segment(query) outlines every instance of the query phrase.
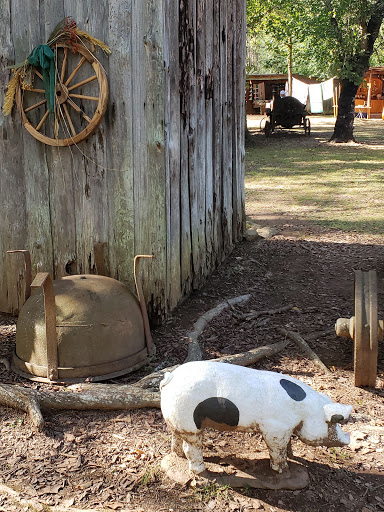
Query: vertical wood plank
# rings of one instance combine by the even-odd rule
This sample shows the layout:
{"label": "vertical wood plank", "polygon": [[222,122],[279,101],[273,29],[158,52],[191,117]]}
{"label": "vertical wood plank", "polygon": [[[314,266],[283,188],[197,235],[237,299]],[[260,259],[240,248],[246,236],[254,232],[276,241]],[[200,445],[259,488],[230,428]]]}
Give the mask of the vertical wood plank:
{"label": "vertical wood plank", "polygon": [[167,288],[169,295],[169,306],[172,310],[177,304],[181,296],[181,268],[180,264],[181,252],[181,214],[180,210],[181,188],[180,157],[181,153],[180,114],[180,95],[175,93],[179,87],[180,76],[179,57],[179,33],[175,38],[175,27],[179,27],[179,4],[171,0],[166,0],[164,6],[165,11],[164,22],[164,50],[165,72],[165,138],[167,185],[166,195],[167,207],[167,272]]}
{"label": "vertical wood plank", "polygon": [[108,191],[108,259],[111,276],[125,283],[132,291],[134,287],[133,270],[134,248],[134,196],[133,133],[133,104],[132,99],[134,95],[132,83],[132,0],[114,0],[109,3],[109,28],[107,41],[111,48],[112,53],[108,60],[108,73],[110,96],[105,120],[107,139],[107,162],[109,167],[106,171],[106,175]]}
{"label": "vertical wood plank", "polygon": [[[24,210],[23,216],[24,225],[16,227],[19,247],[14,248],[30,250],[32,263],[32,274],[43,269],[51,271],[52,253],[52,244],[50,228],[51,224],[49,205],[49,180],[48,169],[45,156],[45,147],[39,143],[24,130],[20,130],[13,141],[17,143],[17,152],[22,155],[22,159],[18,162],[17,172],[24,175],[22,192],[23,204],[17,204],[20,200],[18,194],[11,190],[7,191],[12,196],[17,197],[17,202],[10,211]],[[22,19],[13,15],[9,21],[15,49],[15,62],[22,62],[30,52],[30,48],[36,46],[42,39],[44,26],[41,19],[41,12],[38,7],[38,2],[31,2],[23,7],[24,11]],[[17,3],[11,3],[11,12],[15,13],[18,9]],[[18,260],[19,273],[23,267],[23,263]],[[15,164],[11,159],[7,162],[14,168]],[[11,304],[10,310],[20,309]],[[15,117],[15,121],[19,119]]]}
{"label": "vertical wood plank", "polygon": [[180,103],[181,125],[180,160],[181,186],[180,210],[181,226],[181,253],[180,257],[181,275],[181,289],[183,295],[188,294],[192,287],[192,251],[191,228],[191,212],[190,197],[193,192],[190,189],[189,177],[191,170],[190,166],[193,165],[194,153],[194,145],[193,114],[191,123],[191,95],[194,96],[195,86],[195,29],[193,12],[194,12],[194,0],[187,0],[180,3],[179,20],[180,68]]}
{"label": "vertical wood plank", "polygon": [[230,252],[232,240],[232,157],[231,143],[232,143],[230,103],[231,85],[231,61],[229,23],[229,19],[232,7],[230,2],[221,1],[220,8],[221,28],[221,48],[220,71],[220,78],[222,85],[222,96],[221,100],[222,106],[222,126],[221,149],[222,189],[221,227],[223,244],[222,253],[222,259]]}
{"label": "vertical wood plank", "polygon": [[234,111],[236,116],[236,130],[235,134],[236,146],[236,168],[234,173],[235,177],[236,187],[234,190],[234,206],[235,217],[233,221],[234,225],[234,240],[238,241],[242,239],[244,235],[246,227],[245,214],[245,191],[244,187],[245,161],[245,125],[246,121],[245,106],[245,63],[246,41],[246,3],[241,0],[236,0],[236,35],[235,56],[236,68],[234,81],[235,91],[234,95],[236,103]]}
{"label": "vertical wood plank", "polygon": [[205,11],[205,32],[206,36],[205,45],[204,82],[205,112],[205,137],[206,141],[205,148],[205,167],[206,171],[205,182],[205,210],[204,214],[205,222],[205,240],[206,244],[205,273],[206,277],[212,271],[215,265],[213,235],[213,231],[214,199],[213,194],[214,180],[213,175],[214,171],[213,166],[214,137],[213,118],[213,56],[214,16],[214,0],[206,0]]}
{"label": "vertical wood plank", "polygon": [[206,163],[206,150],[207,140],[205,112],[205,69],[206,31],[205,0],[196,0],[196,7],[195,15],[196,23],[196,45],[195,68],[196,94],[192,97],[191,111],[193,114],[193,128],[195,132],[194,140],[195,146],[193,165],[190,165],[190,191],[192,234],[192,251],[194,275],[193,278],[193,284],[194,288],[199,288],[204,281],[206,257],[205,224],[205,219]]}
{"label": "vertical wood plank", "polygon": [[[20,255],[6,255],[7,250],[26,248],[26,240],[27,234],[26,229],[25,188],[25,175],[23,167],[23,156],[20,150],[20,137],[23,130],[15,108],[7,118],[0,114],[0,216],[0,311],[16,313],[22,304],[24,290],[23,265]],[[8,0],[0,0],[1,15],[0,20],[0,84],[0,101],[2,106],[5,98],[5,85],[11,76],[11,72],[7,67],[15,64],[16,53],[13,39],[14,35],[11,17],[12,10],[15,6]]]}
{"label": "vertical wood plank", "polygon": [[[114,167],[107,164],[106,153],[106,142],[105,119],[99,127],[95,136],[89,138],[78,146],[69,147],[73,160],[75,209],[76,215],[76,250],[79,270],[83,273],[95,272],[95,266],[93,252],[93,247],[96,242],[108,242],[108,230],[107,226],[108,216],[108,189],[106,177],[106,167]],[[65,14],[73,16],[77,22],[80,28],[106,42],[108,33],[108,18],[109,12],[108,1],[92,3],[73,0],[64,0]],[[109,58],[96,48],[94,54],[104,67],[108,66]],[[83,77],[80,73],[79,78]]]}
{"label": "vertical wood plank", "polygon": [[213,65],[212,69],[213,81],[213,133],[212,137],[213,141],[213,247],[215,263],[216,264],[222,261],[223,245],[222,222],[222,126],[223,110],[222,112],[223,84],[221,77],[222,42],[221,35],[221,0],[214,0],[213,9]]}
{"label": "vertical wood plank", "polygon": [[147,233],[146,251],[155,255],[156,261],[148,267],[149,277],[143,285],[147,293],[147,297],[151,297],[151,308],[160,321],[166,307],[165,293],[166,289],[166,233],[166,185],[164,135],[164,77],[163,38],[164,22],[163,3],[156,0],[146,0],[145,5],[144,42],[145,51],[146,97],[145,109],[146,143],[147,154],[146,159],[146,167],[142,171],[148,175],[148,194],[147,215],[144,230],[141,234],[144,240]]}
{"label": "vertical wood plank", "polygon": [[237,0],[235,0],[232,5],[233,6],[232,15],[232,33],[231,56],[232,67],[231,82],[232,86],[231,103],[232,131],[232,210],[232,237],[233,241],[238,241],[239,204],[238,202],[239,176],[237,175],[239,162],[238,160],[239,152],[238,110],[240,102],[240,98],[238,98],[238,83],[241,79],[238,74],[238,63],[239,59],[237,58],[239,29],[237,15]]}

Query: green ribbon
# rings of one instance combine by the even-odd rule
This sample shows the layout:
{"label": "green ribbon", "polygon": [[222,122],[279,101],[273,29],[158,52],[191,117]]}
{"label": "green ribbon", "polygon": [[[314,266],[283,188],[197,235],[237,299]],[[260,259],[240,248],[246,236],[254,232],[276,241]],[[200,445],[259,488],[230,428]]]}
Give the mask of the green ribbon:
{"label": "green ribbon", "polygon": [[35,67],[39,66],[42,68],[43,82],[48,109],[50,113],[54,113],[55,87],[55,60],[53,50],[47,45],[38,45],[32,52],[27,59],[30,64]]}

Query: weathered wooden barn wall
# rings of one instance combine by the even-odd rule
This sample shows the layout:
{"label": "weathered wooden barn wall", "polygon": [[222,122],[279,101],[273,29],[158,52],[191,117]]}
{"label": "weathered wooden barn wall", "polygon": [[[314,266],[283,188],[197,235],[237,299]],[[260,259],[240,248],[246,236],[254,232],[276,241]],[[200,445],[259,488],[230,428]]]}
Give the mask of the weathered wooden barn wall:
{"label": "weathered wooden barn wall", "polygon": [[73,16],[81,28],[110,45],[112,53],[108,58],[99,51],[98,57],[106,69],[110,91],[108,108],[104,120],[95,135],[76,146],[56,148],[41,144],[25,131],[16,112],[5,118],[0,113],[0,311],[13,313],[19,309],[23,294],[23,269],[21,256],[5,255],[8,249],[29,249],[32,255],[33,271],[50,271],[56,278],[71,273],[94,272],[93,243],[106,241],[105,260],[110,275],[133,287],[133,258],[136,253],[154,253],[157,259],[143,262],[142,278],[147,301],[154,315],[163,316],[175,306],[182,296],[201,285],[210,273],[229,253],[244,232],[244,197],[243,176],[244,160],[243,120],[244,116],[245,0],[104,0],[99,2],[67,0],[24,0],[0,0],[0,100],[2,104],[9,73],[7,66],[24,60],[34,47],[44,42],[58,21],[66,16]]}

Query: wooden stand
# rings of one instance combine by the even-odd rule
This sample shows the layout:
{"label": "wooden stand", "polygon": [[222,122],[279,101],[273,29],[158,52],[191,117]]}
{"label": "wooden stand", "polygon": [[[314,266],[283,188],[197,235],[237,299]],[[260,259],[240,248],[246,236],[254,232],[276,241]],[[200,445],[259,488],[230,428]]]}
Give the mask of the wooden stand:
{"label": "wooden stand", "polygon": [[252,487],[252,488],[276,490],[282,489],[295,490],[302,489],[308,486],[309,482],[309,477],[306,468],[294,462],[289,462],[289,470],[280,474],[275,472],[270,469],[269,459],[251,460],[228,457],[219,461],[226,464],[225,466],[217,464],[217,457],[205,457],[205,461],[207,469],[199,475],[195,475],[189,471],[187,459],[179,457],[175,454],[171,453],[162,460],[161,467],[168,477],[179,484],[186,485],[190,482],[197,480],[214,482],[220,485],[227,485],[233,488]]}

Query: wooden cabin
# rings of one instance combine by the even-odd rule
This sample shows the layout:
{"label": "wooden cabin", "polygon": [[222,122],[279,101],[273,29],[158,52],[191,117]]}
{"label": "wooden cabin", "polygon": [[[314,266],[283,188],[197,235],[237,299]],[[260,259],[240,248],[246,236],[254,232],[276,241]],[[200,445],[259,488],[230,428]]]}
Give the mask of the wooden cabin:
{"label": "wooden cabin", "polygon": [[355,99],[355,106],[356,116],[370,118],[382,118],[384,111],[384,90],[383,86],[384,82],[384,67],[371,67],[366,73],[362,82],[357,91]]}
{"label": "wooden cabin", "polygon": [[71,273],[95,273],[95,244],[103,243],[106,273],[133,288],[133,259],[136,254],[154,254],[157,259],[144,262],[141,276],[145,296],[152,318],[162,318],[175,307],[183,296],[200,287],[243,237],[245,228],[244,197],[244,115],[246,1],[242,0],[186,0],[182,2],[156,0],[117,2],[113,0],[52,0],[49,5],[37,0],[4,0],[0,22],[1,45],[0,66],[0,104],[4,102],[5,86],[10,76],[9,66],[24,61],[34,47],[44,43],[58,22],[71,15],[80,28],[111,47],[111,55],[97,54],[107,73],[109,96],[106,113],[97,131],[86,140],[70,147],[53,147],[36,140],[23,126],[16,109],[7,118],[0,114],[0,311],[13,313],[19,311],[24,295],[24,270],[21,256],[6,254],[9,249],[28,249],[32,258],[32,273],[47,271],[56,279]]}
{"label": "wooden cabin", "polygon": [[286,74],[268,74],[258,75],[252,74],[247,76],[246,81],[246,114],[260,114],[264,115],[265,113],[266,104],[272,100],[275,94],[279,94],[281,90],[284,90],[288,77]]}
{"label": "wooden cabin", "polygon": [[[263,74],[259,75],[255,74],[249,74],[246,78],[246,114],[259,114],[264,115],[266,106],[273,99],[274,95],[278,95],[287,88],[288,74]],[[308,101],[308,110],[310,107],[308,93],[308,86],[317,84],[320,88],[320,82],[316,79],[294,74],[293,79],[307,87],[307,98],[302,100],[304,103]]]}

